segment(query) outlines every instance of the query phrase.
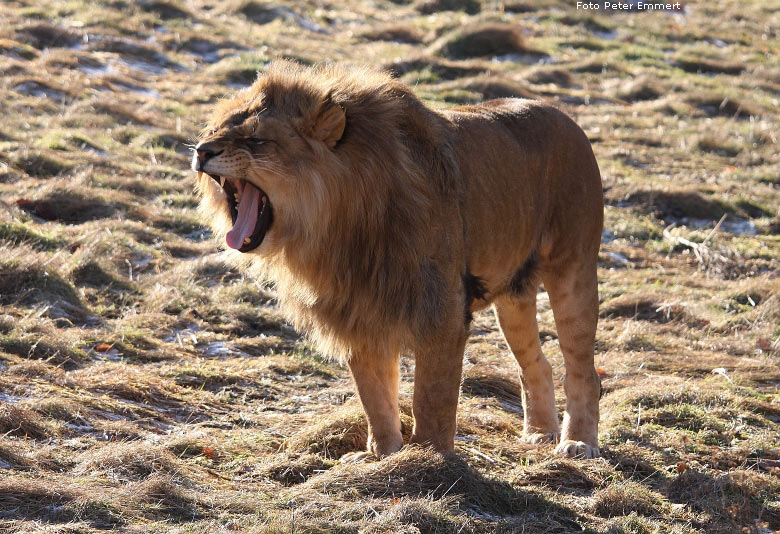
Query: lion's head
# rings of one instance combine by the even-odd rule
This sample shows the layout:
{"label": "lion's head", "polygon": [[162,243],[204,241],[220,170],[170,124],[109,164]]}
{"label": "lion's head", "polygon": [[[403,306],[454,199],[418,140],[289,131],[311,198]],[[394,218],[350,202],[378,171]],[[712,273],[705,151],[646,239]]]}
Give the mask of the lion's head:
{"label": "lion's head", "polygon": [[[344,175],[349,173],[343,155],[349,148],[336,153],[349,124],[351,137],[370,142],[370,137],[360,132],[360,121],[348,123],[346,108],[362,84],[371,90],[389,85],[390,77],[377,71],[352,71],[346,84],[342,73],[330,68],[308,69],[287,61],[275,61],[253,86],[221,102],[201,135],[193,157],[192,168],[198,172],[198,188],[202,197],[201,208],[230,248],[243,252],[271,254],[294,242],[308,240],[328,226],[332,218],[340,215],[339,208],[348,204],[345,197],[360,194],[359,176],[351,183],[344,182]],[[376,184],[366,190],[375,191]]]}

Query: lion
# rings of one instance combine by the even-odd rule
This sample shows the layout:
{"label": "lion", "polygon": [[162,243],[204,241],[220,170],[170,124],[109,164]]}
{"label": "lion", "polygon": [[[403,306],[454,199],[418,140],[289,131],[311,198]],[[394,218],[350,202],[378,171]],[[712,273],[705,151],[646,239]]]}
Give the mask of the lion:
{"label": "lion", "polygon": [[[402,353],[414,355],[413,426],[410,441],[444,451],[453,449],[464,352],[473,313],[493,305],[501,331],[519,365],[524,409],[524,442],[557,441],[555,454],[589,458],[599,456],[598,433],[600,381],[594,366],[594,344],[598,315],[597,260],[603,221],[603,192],[598,166],[587,136],[570,118],[545,102],[521,99],[502,99],[442,110],[429,109],[406,85],[377,69],[324,65],[308,67],[278,59],[249,87],[220,102],[195,147],[192,167],[197,172],[201,211],[237,260],[275,284],[282,309],[292,324],[311,338],[323,353],[342,358],[348,365],[368,421],[367,450],[353,454],[382,458],[404,446],[399,411],[399,358]],[[561,427],[556,407],[551,367],[541,350],[536,317],[536,294],[542,283],[549,296],[565,366],[566,405]]]}

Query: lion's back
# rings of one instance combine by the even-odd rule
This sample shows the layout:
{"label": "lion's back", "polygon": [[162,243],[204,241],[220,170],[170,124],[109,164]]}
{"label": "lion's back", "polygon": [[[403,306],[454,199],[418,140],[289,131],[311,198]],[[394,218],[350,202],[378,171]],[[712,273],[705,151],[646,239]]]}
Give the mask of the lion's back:
{"label": "lion's back", "polygon": [[466,192],[467,250],[471,262],[484,265],[487,271],[504,269],[516,264],[538,245],[543,235],[560,234],[560,240],[585,243],[600,238],[603,203],[601,177],[588,137],[571,118],[553,106],[540,101],[523,99],[498,99],[476,105],[456,107],[446,111],[445,115],[454,126],[455,146]]}

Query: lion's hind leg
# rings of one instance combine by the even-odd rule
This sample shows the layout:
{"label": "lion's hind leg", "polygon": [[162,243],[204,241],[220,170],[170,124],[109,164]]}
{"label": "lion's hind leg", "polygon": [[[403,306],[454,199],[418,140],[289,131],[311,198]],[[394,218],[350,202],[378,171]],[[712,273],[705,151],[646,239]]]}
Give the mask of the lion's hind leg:
{"label": "lion's hind leg", "polygon": [[600,380],[596,372],[594,362],[594,347],[598,316],[598,290],[596,257],[581,258],[543,271],[544,285],[549,295],[565,365],[564,389],[566,394],[566,409],[563,420],[561,439],[555,453],[568,456],[590,458],[599,456],[598,435]]}
{"label": "lion's hind leg", "polygon": [[[368,437],[367,448],[369,452],[380,458],[398,451],[403,445],[398,399],[399,391],[399,357],[398,353],[386,354],[360,354],[353,354],[348,363],[357,388],[360,399],[368,418]],[[350,456],[344,461],[353,461]]]}
{"label": "lion's hind leg", "polygon": [[534,286],[520,296],[505,295],[497,299],[495,303],[496,316],[504,336],[520,367],[524,415],[524,430],[522,440],[528,443],[538,443],[557,440],[559,430],[558,415],[556,410],[551,366],[543,354],[539,340],[536,316],[536,291]]}

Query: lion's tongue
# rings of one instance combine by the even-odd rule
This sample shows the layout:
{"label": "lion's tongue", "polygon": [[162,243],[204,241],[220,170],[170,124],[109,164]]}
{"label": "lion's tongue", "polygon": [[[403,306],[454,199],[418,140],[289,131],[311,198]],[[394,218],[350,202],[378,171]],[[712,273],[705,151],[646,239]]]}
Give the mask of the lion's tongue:
{"label": "lion's tongue", "polygon": [[238,213],[233,228],[226,234],[226,242],[228,246],[234,249],[239,249],[242,245],[245,239],[251,235],[257,223],[258,215],[260,192],[257,188],[246,182],[241,193],[241,200],[238,207]]}

